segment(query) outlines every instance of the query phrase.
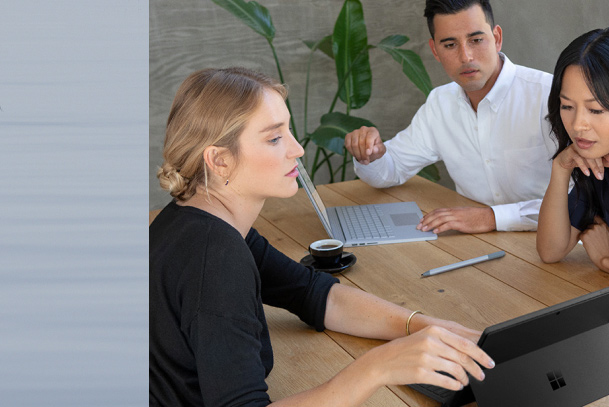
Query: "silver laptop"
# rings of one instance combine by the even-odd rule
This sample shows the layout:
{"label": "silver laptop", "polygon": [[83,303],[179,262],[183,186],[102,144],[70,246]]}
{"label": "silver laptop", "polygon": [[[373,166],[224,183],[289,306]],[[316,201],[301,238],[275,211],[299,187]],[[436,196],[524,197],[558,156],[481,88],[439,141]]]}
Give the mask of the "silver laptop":
{"label": "silver laptop", "polygon": [[342,241],[345,247],[349,247],[418,241],[437,239],[437,235],[431,232],[423,232],[415,229],[423,215],[417,204],[413,202],[405,202],[333,207],[326,207],[316,189],[301,161],[298,160],[299,179],[314,207],[325,229],[330,237]]}

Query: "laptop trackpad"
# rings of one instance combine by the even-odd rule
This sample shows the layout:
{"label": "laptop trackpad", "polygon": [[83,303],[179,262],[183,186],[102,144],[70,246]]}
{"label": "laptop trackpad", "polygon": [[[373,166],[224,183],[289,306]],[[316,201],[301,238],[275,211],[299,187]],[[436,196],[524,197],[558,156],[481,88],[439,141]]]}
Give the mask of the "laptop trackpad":
{"label": "laptop trackpad", "polygon": [[404,226],[417,225],[419,222],[419,216],[414,213],[399,213],[397,214],[390,214],[391,219],[395,226]]}

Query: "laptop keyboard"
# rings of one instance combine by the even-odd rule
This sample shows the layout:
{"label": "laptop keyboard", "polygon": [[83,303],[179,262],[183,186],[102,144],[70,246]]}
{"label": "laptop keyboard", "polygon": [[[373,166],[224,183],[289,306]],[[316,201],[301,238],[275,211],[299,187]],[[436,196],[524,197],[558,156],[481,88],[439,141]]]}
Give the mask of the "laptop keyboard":
{"label": "laptop keyboard", "polygon": [[378,205],[365,205],[363,206],[353,206],[337,207],[337,214],[343,227],[343,230],[347,238],[356,239],[374,239],[395,237],[392,227],[383,223],[381,219],[382,211]]}
{"label": "laptop keyboard", "polygon": [[451,396],[455,394],[455,391],[438,386],[427,384],[417,384],[416,386],[423,389],[437,397],[431,397],[437,400],[446,400]]}
{"label": "laptop keyboard", "polygon": [[[460,406],[468,403],[473,400],[473,395],[471,395],[471,390],[468,385],[467,391],[464,390],[459,392],[447,389],[442,387],[429,384],[423,384],[419,383],[408,385],[413,389],[420,392],[433,399],[442,403],[442,407],[453,406]],[[438,373],[454,378],[452,375],[442,371],[436,371]]]}

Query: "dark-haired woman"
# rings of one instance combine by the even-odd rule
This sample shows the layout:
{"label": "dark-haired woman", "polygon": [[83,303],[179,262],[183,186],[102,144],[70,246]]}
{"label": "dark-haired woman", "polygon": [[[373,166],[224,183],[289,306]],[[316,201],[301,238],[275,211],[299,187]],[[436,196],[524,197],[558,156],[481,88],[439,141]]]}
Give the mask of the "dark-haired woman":
{"label": "dark-haired woman", "polygon": [[[557,62],[548,103],[550,120],[554,134],[558,142],[558,151],[554,156],[551,179],[540,210],[537,237],[537,250],[543,262],[556,262],[565,257],[580,240],[593,263],[601,270],[609,272],[609,158],[609,28],[590,31],[574,40],[561,54]],[[569,194],[568,190],[571,176],[575,185]]]}

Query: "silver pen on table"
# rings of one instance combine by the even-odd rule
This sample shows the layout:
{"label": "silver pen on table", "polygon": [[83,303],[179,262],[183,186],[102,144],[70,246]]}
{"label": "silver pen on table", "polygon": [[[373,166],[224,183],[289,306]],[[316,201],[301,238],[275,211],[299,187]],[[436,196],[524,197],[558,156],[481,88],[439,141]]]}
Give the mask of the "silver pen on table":
{"label": "silver pen on table", "polygon": [[427,271],[420,276],[426,277],[442,273],[463,267],[479,263],[485,261],[494,259],[502,257],[506,254],[504,251],[499,251],[490,254],[462,261],[448,265],[432,269]]}

